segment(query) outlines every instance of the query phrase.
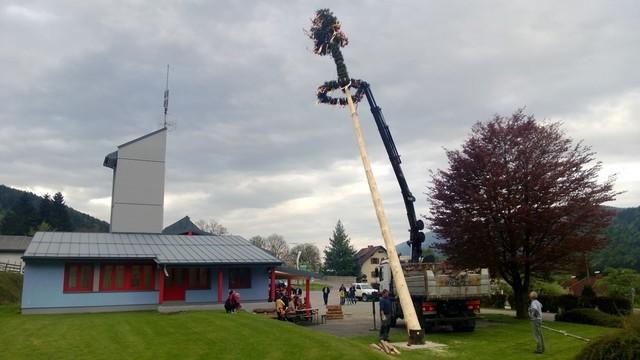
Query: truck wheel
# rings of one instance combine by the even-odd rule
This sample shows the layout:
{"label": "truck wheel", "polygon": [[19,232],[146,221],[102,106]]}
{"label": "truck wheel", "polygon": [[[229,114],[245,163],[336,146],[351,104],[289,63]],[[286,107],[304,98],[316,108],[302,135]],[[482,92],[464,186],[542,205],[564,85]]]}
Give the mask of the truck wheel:
{"label": "truck wheel", "polygon": [[366,302],[368,299],[367,294],[363,294],[361,298],[361,301]]}
{"label": "truck wheel", "polygon": [[432,323],[428,322],[424,322],[423,329],[425,334],[430,333],[432,333],[434,330],[434,325]]}
{"label": "truck wheel", "polygon": [[475,319],[471,320],[469,320],[459,323],[453,324],[452,326],[454,331],[459,332],[473,332],[476,324]]}

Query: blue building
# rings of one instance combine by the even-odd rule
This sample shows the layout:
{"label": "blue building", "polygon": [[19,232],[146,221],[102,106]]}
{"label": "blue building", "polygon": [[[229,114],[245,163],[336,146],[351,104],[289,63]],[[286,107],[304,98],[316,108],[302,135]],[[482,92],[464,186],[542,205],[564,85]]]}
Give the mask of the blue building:
{"label": "blue building", "polygon": [[84,233],[38,232],[34,236],[23,257],[25,264],[22,306],[22,313],[45,313],[70,312],[145,310],[173,304],[220,304],[224,302],[229,289],[239,290],[243,301],[268,301],[270,281],[274,280],[275,269],[282,262],[240,236],[227,235],[223,236],[205,235],[197,236],[181,235],[126,233]]}

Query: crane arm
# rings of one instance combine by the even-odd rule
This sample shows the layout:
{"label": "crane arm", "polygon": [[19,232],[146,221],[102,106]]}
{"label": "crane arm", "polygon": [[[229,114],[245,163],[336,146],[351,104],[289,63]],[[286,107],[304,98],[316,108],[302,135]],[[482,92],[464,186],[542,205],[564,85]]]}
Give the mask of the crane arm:
{"label": "crane arm", "polygon": [[415,198],[410,191],[405,177],[401,167],[401,160],[388,126],[385,121],[381,108],[378,106],[368,83],[361,81],[359,89],[364,92],[370,107],[370,109],[375,121],[386,150],[397,180],[401,190],[409,224],[409,238],[408,243],[411,247],[411,262],[418,262],[422,251],[421,247],[425,239],[425,235],[422,231],[424,228],[424,222],[416,218],[416,215],[414,206]]}

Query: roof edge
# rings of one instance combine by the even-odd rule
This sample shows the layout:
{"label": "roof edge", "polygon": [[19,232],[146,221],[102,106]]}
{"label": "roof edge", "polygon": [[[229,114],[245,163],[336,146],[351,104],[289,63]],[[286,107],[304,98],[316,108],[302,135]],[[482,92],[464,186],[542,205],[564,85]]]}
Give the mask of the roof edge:
{"label": "roof edge", "polygon": [[163,131],[167,131],[167,127],[164,127],[162,128],[147,134],[134,139],[117,146],[119,148],[126,146],[152,136],[157,134]]}

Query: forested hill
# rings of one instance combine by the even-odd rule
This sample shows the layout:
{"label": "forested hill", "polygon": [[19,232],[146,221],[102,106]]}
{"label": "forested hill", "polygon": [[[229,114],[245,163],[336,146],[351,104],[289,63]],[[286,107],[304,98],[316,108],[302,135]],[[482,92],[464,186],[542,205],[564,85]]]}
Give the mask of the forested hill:
{"label": "forested hill", "polygon": [[628,268],[640,271],[640,207],[632,208],[616,209],[616,215],[606,232],[609,239],[609,243],[606,248],[592,255],[591,262],[595,270],[603,270],[607,267]]}
{"label": "forested hill", "polygon": [[[32,209],[36,212],[40,209],[43,198],[35,194],[15,189],[4,185],[0,185],[0,222],[11,210],[15,208],[22,199],[27,199]],[[70,230],[77,232],[109,232],[109,224],[103,221],[64,205],[67,210],[70,224]],[[37,218],[40,214],[34,213],[33,217]],[[0,233],[3,231],[0,228]]]}

